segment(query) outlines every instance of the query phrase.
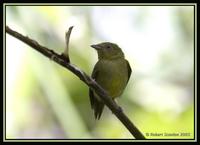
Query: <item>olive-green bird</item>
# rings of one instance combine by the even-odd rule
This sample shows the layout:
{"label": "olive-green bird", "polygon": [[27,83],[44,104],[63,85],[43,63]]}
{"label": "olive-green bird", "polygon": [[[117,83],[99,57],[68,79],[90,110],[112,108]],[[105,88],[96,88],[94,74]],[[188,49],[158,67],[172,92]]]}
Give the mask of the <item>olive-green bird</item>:
{"label": "olive-green bird", "polygon": [[[110,97],[114,100],[115,98],[120,96],[125,88],[129,80],[132,71],[128,61],[125,59],[124,54],[119,46],[113,43],[108,42],[104,42],[96,45],[91,45],[91,47],[95,48],[97,51],[98,55],[98,59],[99,59],[94,68],[92,73],[92,77],[102,88],[106,90]],[[91,89],[89,91],[90,100],[92,109],[94,109],[94,114],[96,119],[99,119],[102,113],[104,106],[104,104],[100,97]]]}

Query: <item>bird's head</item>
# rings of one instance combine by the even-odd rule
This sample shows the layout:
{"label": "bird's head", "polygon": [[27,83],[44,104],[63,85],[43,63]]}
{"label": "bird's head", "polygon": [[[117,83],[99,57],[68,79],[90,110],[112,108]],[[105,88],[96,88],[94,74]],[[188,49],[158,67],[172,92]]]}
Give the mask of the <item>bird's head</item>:
{"label": "bird's head", "polygon": [[95,48],[97,51],[99,60],[100,59],[113,59],[120,58],[124,58],[124,54],[119,46],[116,44],[108,42],[102,42],[104,43],[100,43],[95,45],[91,45],[91,47]]}

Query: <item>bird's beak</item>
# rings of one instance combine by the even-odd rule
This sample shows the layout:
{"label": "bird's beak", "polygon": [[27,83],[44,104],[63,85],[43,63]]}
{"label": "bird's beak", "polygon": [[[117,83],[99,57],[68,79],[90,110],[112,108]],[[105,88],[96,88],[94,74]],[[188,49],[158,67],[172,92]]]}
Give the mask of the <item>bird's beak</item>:
{"label": "bird's beak", "polygon": [[98,45],[91,45],[91,47],[97,50],[101,49],[102,48]]}

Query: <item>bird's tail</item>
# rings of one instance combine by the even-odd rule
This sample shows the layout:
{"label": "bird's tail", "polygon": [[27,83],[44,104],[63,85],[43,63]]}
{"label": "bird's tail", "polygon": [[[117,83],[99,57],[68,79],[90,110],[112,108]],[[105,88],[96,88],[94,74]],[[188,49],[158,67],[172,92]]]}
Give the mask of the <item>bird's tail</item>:
{"label": "bird's tail", "polygon": [[90,100],[92,109],[94,110],[95,119],[98,119],[99,120],[101,116],[104,106],[104,104],[100,99],[97,95],[96,97],[96,93],[94,93],[90,88],[89,92]]}

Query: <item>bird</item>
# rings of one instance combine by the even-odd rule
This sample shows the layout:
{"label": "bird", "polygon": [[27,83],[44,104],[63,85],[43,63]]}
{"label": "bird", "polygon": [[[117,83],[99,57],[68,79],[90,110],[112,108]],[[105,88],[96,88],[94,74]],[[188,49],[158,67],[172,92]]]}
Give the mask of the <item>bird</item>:
{"label": "bird", "polygon": [[[91,77],[104,89],[113,100],[118,97],[121,96],[130,78],[132,71],[132,70],[129,63],[125,58],[124,54],[122,50],[117,44],[109,42],[103,42],[98,44],[92,45],[90,46],[93,48],[97,51],[98,56],[98,60],[93,69]],[[93,109],[95,118],[99,120],[101,116],[102,112],[104,108],[104,104],[100,97],[98,95],[94,90],[90,88],[89,90],[89,94],[91,107]]]}

